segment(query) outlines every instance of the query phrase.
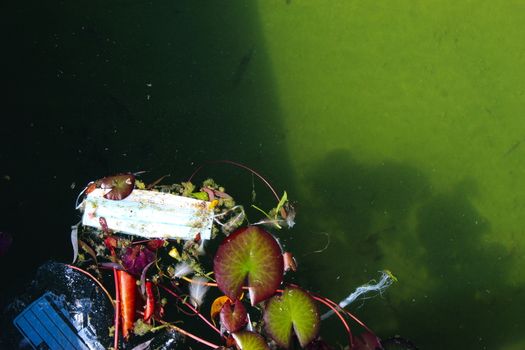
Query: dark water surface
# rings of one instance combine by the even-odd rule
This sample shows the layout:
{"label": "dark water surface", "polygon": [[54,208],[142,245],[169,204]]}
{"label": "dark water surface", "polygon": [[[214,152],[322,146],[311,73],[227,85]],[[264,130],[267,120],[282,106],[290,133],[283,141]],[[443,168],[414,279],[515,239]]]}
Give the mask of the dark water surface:
{"label": "dark water surface", "polygon": [[[495,5],[485,1],[439,2],[292,1],[169,1],[15,2],[1,5],[3,89],[0,136],[0,231],[12,234],[14,243],[6,256],[0,257],[1,305],[23,290],[38,266],[47,260],[70,261],[69,229],[79,218],[73,207],[76,195],[88,181],[118,172],[148,170],[145,179],[151,181],[167,173],[174,182],[186,180],[198,164],[210,159],[231,159],[252,165],[297,201],[298,213],[296,228],[282,234],[285,245],[296,253],[300,270],[292,280],[338,301],[359,285],[379,276],[377,270],[390,269],[400,280],[381,297],[354,304],[350,309],[383,337],[399,334],[411,339],[423,349],[525,349],[525,297],[524,216],[525,84],[525,9],[521,1]],[[238,169],[213,164],[201,176],[212,176],[242,202],[249,203],[253,177]],[[323,336],[344,344],[344,331],[333,319],[323,326]],[[257,182],[258,201],[269,203],[271,198]]]}
{"label": "dark water surface", "polygon": [[[185,181],[199,164],[212,159],[230,159],[249,164],[272,177],[277,187],[289,183],[286,150],[282,145],[285,136],[275,101],[266,51],[260,35],[254,4],[185,1],[152,3],[147,1],[99,3],[38,2],[2,4],[3,79],[2,116],[0,164],[1,231],[8,232],[15,238],[8,255],[1,257],[1,304],[23,291],[38,266],[47,260],[70,261],[72,254],[69,237],[70,226],[80,219],[74,208],[75,196],[88,181],[119,172],[147,170],[145,181],[152,181],[165,174],[171,174],[171,182]],[[231,167],[211,166],[202,171],[197,181],[211,175],[241,201],[248,202],[252,192],[252,176],[245,172]],[[257,184],[260,201],[271,199],[263,188]]]}

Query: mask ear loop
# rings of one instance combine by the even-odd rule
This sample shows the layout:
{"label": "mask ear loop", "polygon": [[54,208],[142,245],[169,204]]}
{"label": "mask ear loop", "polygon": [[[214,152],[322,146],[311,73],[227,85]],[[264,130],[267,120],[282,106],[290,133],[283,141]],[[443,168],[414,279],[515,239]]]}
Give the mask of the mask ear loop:
{"label": "mask ear loop", "polygon": [[[213,216],[213,221],[222,227],[223,232],[228,235],[230,233],[236,228],[242,224],[246,218],[243,206],[241,205],[236,205],[226,211]],[[223,217],[231,212],[237,212],[237,214],[228,220],[222,222],[217,218]]]}
{"label": "mask ear loop", "polygon": [[79,203],[80,199],[84,194],[88,194],[90,192],[86,192],[96,183],[93,181],[92,181],[88,183],[84,188],[78,195],[75,202],[75,209],[79,209],[82,203]]}

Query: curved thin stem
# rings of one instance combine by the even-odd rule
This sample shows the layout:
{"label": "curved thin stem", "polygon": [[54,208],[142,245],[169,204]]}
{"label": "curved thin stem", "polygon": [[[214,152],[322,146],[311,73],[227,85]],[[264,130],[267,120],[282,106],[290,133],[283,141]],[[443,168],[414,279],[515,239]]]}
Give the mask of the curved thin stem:
{"label": "curved thin stem", "polygon": [[107,296],[113,306],[115,307],[115,302],[111,296],[109,292],[103,285],[99,280],[90,273],[80,268],[73,265],[67,264],[65,264],[66,266],[70,268],[78,271],[84,274],[90,278],[97,284],[98,284]]}
{"label": "curved thin stem", "polygon": [[324,299],[336,308],[344,313],[348,316],[358,324],[370,333],[375,334],[368,326],[354,315],[349,311],[343,308],[339,307],[339,305],[330,299],[323,297]]}
{"label": "curved thin stem", "polygon": [[216,344],[212,343],[201,338],[181,328],[167,322],[161,320],[157,320],[161,323],[167,326],[168,327],[173,329],[178,332],[195,340],[209,347],[214,349],[218,349],[220,346]]}
{"label": "curved thin stem", "polygon": [[207,286],[212,287],[218,287],[218,284],[214,282],[209,282],[197,281],[188,277],[184,276],[183,275],[182,279],[190,283],[193,283]]}
{"label": "curved thin stem", "polygon": [[[349,341],[350,349],[352,349],[354,344],[353,343],[353,337],[352,333],[348,324],[344,318],[340,313],[334,306],[329,303],[332,302],[332,301],[324,297],[317,295],[316,294],[309,291],[307,291],[307,293],[312,296],[311,297],[320,302],[331,309],[339,318],[341,321],[347,332],[349,337]],[[282,294],[285,291],[281,289],[278,289],[275,291]],[[300,287],[294,284],[289,284],[292,286],[298,287]]]}
{"label": "curved thin stem", "polygon": [[271,184],[263,176],[253,169],[241,163],[229,160],[213,160],[204,163],[197,167],[197,168],[191,175],[188,179],[190,183],[193,178],[204,166],[208,164],[223,163],[233,165],[239,167],[248,171],[259,178],[271,191],[275,197],[278,203],[280,200],[280,198],[275,190]]}
{"label": "curved thin stem", "polygon": [[220,335],[221,335],[221,331],[217,328],[207,319],[195,308],[184,300],[176,293],[164,285],[158,284],[159,288],[160,287],[170,294],[175,297],[179,300],[188,308],[192,311],[198,316],[208,325]]}
{"label": "curved thin stem", "polygon": [[352,333],[348,324],[344,318],[337,309],[326,300],[322,297],[311,294],[314,299],[322,303],[326,306],[330,308],[338,316],[346,330],[348,334],[349,340],[349,345],[351,349],[354,347],[353,337]]}

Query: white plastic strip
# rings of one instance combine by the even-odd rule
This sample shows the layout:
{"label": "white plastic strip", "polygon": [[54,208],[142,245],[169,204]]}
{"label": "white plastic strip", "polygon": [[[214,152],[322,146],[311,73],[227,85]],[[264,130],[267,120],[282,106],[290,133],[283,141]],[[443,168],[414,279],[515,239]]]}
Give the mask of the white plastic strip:
{"label": "white plastic strip", "polygon": [[213,210],[210,202],[160,192],[134,189],[132,193],[124,199],[119,201],[105,199],[103,196],[108,190],[96,189],[85,198],[82,225],[100,228],[99,218],[104,217],[109,228],[114,231],[149,238],[165,238],[191,240],[199,233],[202,239],[210,239],[213,217]]}

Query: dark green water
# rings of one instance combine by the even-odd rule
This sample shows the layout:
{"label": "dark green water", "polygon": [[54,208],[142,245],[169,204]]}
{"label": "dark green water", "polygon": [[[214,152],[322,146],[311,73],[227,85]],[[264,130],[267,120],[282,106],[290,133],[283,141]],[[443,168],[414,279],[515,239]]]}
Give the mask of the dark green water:
{"label": "dark green water", "polygon": [[[249,164],[270,178],[277,188],[284,189],[298,202],[297,227],[282,235],[287,247],[296,253],[300,270],[293,280],[338,301],[359,285],[378,276],[377,270],[390,269],[400,280],[381,297],[357,303],[350,308],[382,337],[400,334],[414,341],[422,349],[525,349],[524,229],[525,119],[525,3],[477,1],[282,1],[184,1],[170,2],[128,1],[76,3],[38,2],[2,4],[2,126],[0,133],[0,230],[12,233],[15,242],[8,256],[1,258],[2,301],[21,291],[37,266],[47,259],[70,260],[69,226],[78,219],[72,205],[81,186],[89,181],[115,172],[149,170],[150,180],[170,172],[174,182],[186,179],[197,165],[209,159],[230,159]],[[245,172],[221,166],[210,166],[203,175],[213,176],[247,204],[253,181]],[[331,320],[323,327],[325,337],[344,343],[343,329]],[[312,253],[324,247],[328,236],[331,244],[322,253]],[[257,187],[261,201],[266,199],[262,185]]]}

